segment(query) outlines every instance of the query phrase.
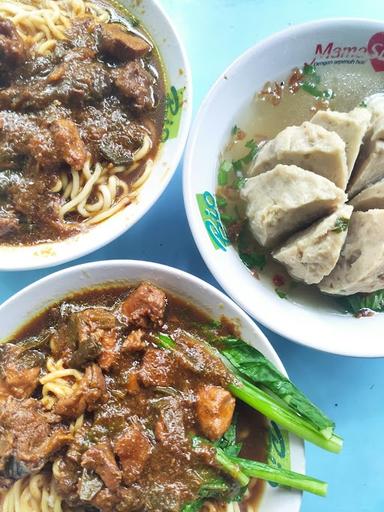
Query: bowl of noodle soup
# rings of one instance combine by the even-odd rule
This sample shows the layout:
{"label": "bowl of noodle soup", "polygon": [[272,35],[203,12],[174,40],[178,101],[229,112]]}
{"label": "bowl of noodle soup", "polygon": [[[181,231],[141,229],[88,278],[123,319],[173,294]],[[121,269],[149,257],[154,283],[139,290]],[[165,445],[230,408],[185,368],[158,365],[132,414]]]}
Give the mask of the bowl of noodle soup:
{"label": "bowl of noodle soup", "polygon": [[[19,292],[0,307],[0,316],[3,327],[0,342],[3,348],[21,335],[21,339],[32,334],[31,327],[37,332],[44,328],[47,320],[51,325],[55,317],[46,313],[50,311],[73,312],[82,310],[93,295],[92,303],[99,306],[116,301],[113,289],[119,294],[134,287],[143,280],[165,291],[168,297],[168,307],[174,317],[179,310],[186,319],[186,308],[196,308],[209,318],[218,320],[224,317],[229,324],[233,322],[242,338],[259,350],[281,371],[285,374],[284,368],[278,356],[264,335],[248,316],[226,296],[212,286],[189,274],[163,265],[146,262],[123,260],[88,263],[57,272],[38,281]],[[58,459],[49,462],[41,471],[18,480],[6,491],[2,492],[2,512],[33,512],[61,512],[66,510],[52,477],[51,466],[54,474],[60,470]],[[300,472],[305,472],[304,445],[301,439],[282,430],[275,424],[264,423],[260,431],[259,420],[252,416],[252,422],[248,424],[241,439],[250,438],[250,455],[263,438],[262,452],[270,464]],[[201,510],[205,512],[272,512],[276,511],[299,512],[302,493],[254,480],[250,485],[241,505],[234,503],[224,506],[212,501],[206,502]],[[42,403],[42,407],[49,409],[59,398],[71,393],[71,387],[83,377],[82,371],[62,366],[62,361],[48,357],[45,370],[41,374],[39,389],[34,394]],[[74,436],[85,423],[83,414],[72,421],[68,427]],[[181,309],[177,310],[177,304],[181,304]],[[60,451],[57,458],[65,453]],[[79,508],[70,509],[77,512]]]}
{"label": "bowl of noodle soup", "polygon": [[[57,0],[11,0],[0,5],[0,36],[11,49],[4,51],[0,64],[5,77],[0,84],[0,113],[2,127],[0,136],[0,269],[5,270],[32,269],[57,265],[94,251],[124,233],[144,215],[163,192],[175,171],[183,150],[191,118],[191,84],[189,67],[182,44],[169,20],[155,1]],[[28,56],[20,57],[20,44]]]}

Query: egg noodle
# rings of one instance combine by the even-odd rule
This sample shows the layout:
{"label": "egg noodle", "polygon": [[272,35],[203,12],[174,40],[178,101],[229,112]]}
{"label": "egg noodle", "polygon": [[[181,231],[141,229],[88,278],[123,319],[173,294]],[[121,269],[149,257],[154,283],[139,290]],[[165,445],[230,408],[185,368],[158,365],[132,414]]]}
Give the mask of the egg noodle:
{"label": "egg noodle", "polygon": [[[129,185],[116,175],[124,173],[128,175],[140,166],[140,161],[146,157],[152,148],[152,141],[149,134],[144,134],[142,145],[133,156],[133,161],[129,165],[115,166],[111,164],[92,163],[89,156],[81,171],[73,170],[62,172],[52,191],[61,194],[63,202],[60,211],[61,218],[65,219],[66,214],[75,213],[88,225],[96,224],[110,217],[135,200],[141,187],[149,175],[152,168],[152,162],[148,161],[141,175]],[[18,32],[32,52],[38,55],[47,55],[54,50],[57,42],[67,39],[66,32],[75,18],[90,16],[98,22],[107,22],[111,19],[109,12],[101,6],[88,0],[8,0],[0,3],[0,15],[13,21]]]}
{"label": "egg noodle", "polygon": [[47,55],[55,48],[57,41],[66,39],[65,33],[74,18],[88,16],[95,18],[98,22],[108,22],[110,18],[108,11],[88,0],[7,0],[0,3],[0,15],[13,21],[18,32],[26,45],[30,47],[33,52],[40,55]]}

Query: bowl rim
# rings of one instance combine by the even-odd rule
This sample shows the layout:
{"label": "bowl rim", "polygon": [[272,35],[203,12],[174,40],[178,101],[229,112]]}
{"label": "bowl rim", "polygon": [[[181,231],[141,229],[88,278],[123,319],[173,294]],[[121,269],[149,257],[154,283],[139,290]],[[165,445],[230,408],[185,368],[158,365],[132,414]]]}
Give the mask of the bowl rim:
{"label": "bowl rim", "polygon": [[[161,16],[167,25],[169,30],[173,37],[173,44],[179,49],[181,60],[181,66],[184,72],[183,76],[188,97],[188,101],[184,102],[182,120],[177,138],[177,147],[173,151],[172,162],[166,175],[162,177],[150,199],[141,204],[142,208],[139,214],[133,216],[133,221],[121,222],[120,227],[116,227],[103,237],[93,237],[92,242],[80,249],[76,249],[77,244],[73,243],[69,252],[65,251],[63,256],[61,250],[56,252],[54,256],[39,256],[34,263],[28,263],[25,259],[22,265],[18,263],[4,265],[0,259],[0,271],[26,271],[54,267],[80,258],[94,252],[110,243],[128,231],[143,218],[162,196],[179,167],[183,154],[191,125],[193,104],[193,87],[191,67],[185,45],[172,20],[158,0],[146,0],[149,4],[151,9],[157,11],[157,16]],[[36,244],[34,245],[7,245],[3,246],[6,251],[16,251],[20,248],[33,247],[37,249],[44,244]],[[56,244],[82,236],[81,233],[67,239],[47,243],[47,251]],[[155,158],[154,164],[156,167],[156,162],[159,152]],[[165,75],[168,70],[164,64]],[[159,151],[163,149],[160,145]]]}
{"label": "bowl rim", "polygon": [[[0,305],[0,316],[9,308],[15,308],[19,302],[27,299],[30,303],[38,289],[46,287],[50,283],[59,282],[72,275],[72,279],[81,276],[92,277],[102,270],[127,269],[128,275],[130,268],[139,270],[145,280],[146,272],[174,276],[177,280],[177,287],[183,289],[183,283],[192,283],[195,288],[200,290],[207,296],[212,297],[212,302],[219,304],[226,304],[231,311],[230,315],[240,321],[240,325],[246,327],[260,343],[260,348],[266,356],[283,374],[287,376],[286,370],[280,358],[269,340],[249,315],[244,311],[228,296],[211,284],[192,274],[168,265],[148,261],[116,259],[114,260],[101,260],[72,266],[52,273],[28,285],[17,292]],[[28,318],[21,321],[15,319],[16,329],[6,335],[3,342],[7,342],[10,336],[31,319],[58,301],[64,299],[73,293],[88,288],[87,283],[76,280],[72,288],[72,292],[53,292],[51,297],[43,305],[34,303],[28,313]],[[295,454],[294,458],[301,471],[305,475],[306,467],[305,446],[304,441],[293,434],[289,434],[291,452]],[[303,497],[303,492],[297,491],[289,497],[284,499],[293,499],[292,504],[299,512]],[[113,279],[97,282],[96,276],[96,284],[90,286],[109,285],[114,283]],[[176,291],[175,294],[181,297],[189,292],[187,287],[184,292]],[[116,282],[122,283],[122,278],[116,278]],[[130,282],[129,274],[125,282]],[[167,285],[161,285],[166,291]],[[201,308],[201,303],[196,306]],[[131,282],[137,282],[136,278]]]}
{"label": "bowl rim", "polygon": [[303,334],[295,334],[293,329],[287,330],[282,327],[278,319],[264,318],[257,307],[251,307],[245,296],[219,272],[215,264],[211,248],[201,235],[201,219],[196,216],[194,210],[195,197],[190,184],[193,178],[193,166],[194,152],[200,127],[206,120],[206,112],[214,101],[217,94],[226,82],[228,76],[233,76],[245,61],[249,60],[254,53],[260,53],[272,43],[284,41],[293,36],[297,38],[310,31],[327,28],[354,27],[360,25],[384,31],[384,20],[360,17],[329,17],[296,24],[270,35],[248,48],[233,61],[219,76],[214,82],[206,94],[193,121],[183,158],[183,189],[184,205],[190,229],[196,245],[207,267],[223,289],[237,304],[253,318],[272,331],[284,338],[309,348],[323,352],[352,357],[362,357],[371,358],[384,356],[384,349],[370,349],[368,353],[363,346],[353,347],[349,350],[338,349],[334,344],[325,346],[317,341],[313,341]]}

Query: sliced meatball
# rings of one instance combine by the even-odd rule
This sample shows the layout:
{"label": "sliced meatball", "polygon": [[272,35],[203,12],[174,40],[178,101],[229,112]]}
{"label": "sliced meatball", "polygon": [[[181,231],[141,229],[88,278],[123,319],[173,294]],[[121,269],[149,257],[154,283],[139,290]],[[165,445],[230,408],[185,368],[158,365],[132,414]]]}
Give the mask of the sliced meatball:
{"label": "sliced meatball", "polygon": [[361,157],[357,163],[353,172],[351,178],[348,188],[349,197],[353,197],[368,186],[384,178],[384,140],[378,140],[367,143],[367,147],[363,151]]}
{"label": "sliced meatball", "polygon": [[118,468],[112,448],[109,442],[101,442],[89,448],[82,456],[81,463],[82,467],[96,472],[111,491],[116,491],[120,485],[121,479],[121,472]]}
{"label": "sliced meatball", "polygon": [[155,102],[153,86],[155,81],[153,76],[147,71],[139,61],[133,61],[122,67],[114,69],[112,76],[113,76],[115,85],[120,94],[130,101],[130,106],[134,109],[140,111],[145,111],[153,109],[155,105]]}
{"label": "sliced meatball", "polygon": [[73,121],[66,119],[61,119],[53,122],[51,126],[51,131],[56,148],[62,159],[64,161],[72,168],[79,171],[83,168],[86,158],[86,147],[80,136],[78,128]]}
{"label": "sliced meatball", "polygon": [[164,387],[173,385],[175,381],[175,377],[174,358],[166,351],[161,349],[149,348],[145,353],[139,373],[140,379],[145,387],[151,387],[160,386]]}
{"label": "sliced meatball", "polygon": [[330,181],[323,177],[295,166],[277,165],[274,169],[249,179],[241,191],[241,195],[246,203],[246,212],[253,235],[262,246],[272,247],[283,241],[295,232],[309,225],[314,221],[330,213],[344,203],[347,198],[344,192]]}
{"label": "sliced meatball", "polygon": [[149,283],[141,283],[125,300],[122,304],[121,309],[122,313],[126,318],[129,324],[135,327],[148,328],[152,326],[162,327],[167,301],[166,295],[163,291]]}
{"label": "sliced meatball", "polygon": [[114,450],[118,458],[123,471],[123,480],[126,485],[130,485],[138,480],[152,452],[152,445],[141,429],[137,425],[133,425],[126,428],[124,432],[114,443]]}
{"label": "sliced meatball", "polygon": [[108,56],[120,61],[139,58],[143,57],[147,53],[151,50],[151,45],[141,37],[135,34],[128,32],[122,24],[115,23],[101,24],[101,33],[100,50]]}
{"label": "sliced meatball", "polygon": [[278,164],[294,165],[312,172],[328,179],[344,190],[347,184],[348,172],[345,148],[345,143],[337,133],[329,131],[322,127],[310,122],[305,122],[300,126],[290,126],[283,130],[272,140],[266,143],[258,153],[254,165],[250,167],[249,176],[255,176],[272,169]]}
{"label": "sliced meatball", "polygon": [[345,143],[348,172],[348,176],[350,176],[358,155],[365,135],[369,126],[371,118],[371,112],[366,108],[358,107],[348,113],[345,113],[327,110],[328,111],[318,111],[311,120],[311,123],[321,126],[327,130],[338,134]]}
{"label": "sliced meatball", "polygon": [[57,414],[64,417],[77,418],[87,410],[92,411],[98,404],[103,403],[107,400],[105,381],[100,366],[93,364],[86,368],[85,373],[74,392],[71,396],[60,398],[55,405],[54,409]]}
{"label": "sliced meatball", "polygon": [[26,49],[22,39],[17,32],[15,25],[11,20],[0,17],[0,72],[8,71],[12,70],[16,67],[25,62],[27,55]]}
{"label": "sliced meatball", "polygon": [[352,215],[346,240],[341,256],[334,270],[319,284],[320,290],[328,294],[349,295],[360,292],[369,293],[384,288],[384,210],[373,209],[366,212],[354,212]]}
{"label": "sliced meatball", "polygon": [[10,449],[8,438],[8,447],[5,453],[0,453],[0,467],[4,468],[4,475],[11,478],[18,479],[27,474],[38,471],[43,467],[53,454],[72,440],[72,434],[56,425],[60,420],[60,416],[44,411],[40,402],[31,398],[20,400],[10,396],[2,405],[0,409],[0,432],[6,432],[12,436],[12,445]]}
{"label": "sliced meatball", "polygon": [[349,220],[352,214],[353,207],[348,205],[343,205],[330,215],[325,218],[318,221],[305,230],[301,231],[289,239],[283,246],[272,253],[275,259],[284,264],[289,274],[294,278],[309,284],[313,284],[318,283],[333,270],[339,258],[347,235]]}
{"label": "sliced meatball", "polygon": [[219,386],[208,385],[200,388],[197,395],[196,411],[200,427],[204,435],[209,439],[214,441],[220,438],[228,429],[231,423],[235,407],[235,400],[228,391]]}
{"label": "sliced meatball", "polygon": [[352,199],[350,203],[354,208],[356,210],[362,211],[366,211],[372,209],[384,209],[384,179],[372,185],[363,190]]}

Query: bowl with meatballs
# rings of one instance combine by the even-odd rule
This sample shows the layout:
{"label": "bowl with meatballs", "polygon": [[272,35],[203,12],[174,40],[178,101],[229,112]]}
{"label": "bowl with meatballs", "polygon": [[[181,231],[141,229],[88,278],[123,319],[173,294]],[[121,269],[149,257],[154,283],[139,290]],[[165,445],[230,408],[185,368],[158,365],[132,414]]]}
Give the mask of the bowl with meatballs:
{"label": "bowl with meatballs", "polygon": [[328,486],[324,481],[305,475],[303,439],[329,452],[331,457],[342,449],[343,440],[335,431],[335,423],[291,382],[270,343],[248,316],[226,296],[200,279],[176,269],[148,262],[118,260],[80,265],[50,275],[19,292],[0,307],[2,330],[0,345],[0,509],[4,512],[51,512],[92,510],[110,512],[273,511],[299,512],[303,490],[325,497]]}
{"label": "bowl with meatballs", "polygon": [[184,167],[184,195],[189,222],[196,242],[209,268],[226,291],[252,316],[274,331],[292,340],[317,349],[338,354],[371,357],[384,355],[380,334],[384,319],[384,233],[383,229],[384,129],[383,46],[383,25],[380,21],[338,19],[312,22],[283,31],[256,45],[240,57],[217,81],[204,102],[189,140]]}
{"label": "bowl with meatballs", "polygon": [[0,268],[7,270],[28,269],[56,265],[93,251],[120,235],[141,218],[154,203],[168,184],[178,164],[188,131],[191,111],[191,86],[189,68],[182,45],[169,20],[155,1],[59,0],[11,0],[0,5]]}

